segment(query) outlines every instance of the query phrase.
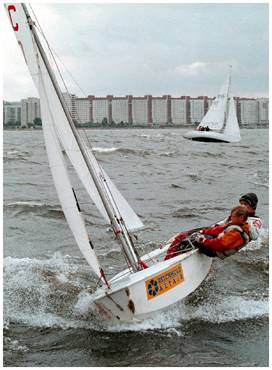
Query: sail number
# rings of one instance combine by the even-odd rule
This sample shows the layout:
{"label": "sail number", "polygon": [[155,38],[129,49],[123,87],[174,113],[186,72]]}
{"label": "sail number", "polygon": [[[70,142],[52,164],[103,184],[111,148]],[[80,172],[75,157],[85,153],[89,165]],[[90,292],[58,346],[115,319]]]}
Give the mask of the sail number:
{"label": "sail number", "polygon": [[16,23],[14,24],[12,19],[11,12],[12,11],[16,12],[16,7],[13,5],[9,5],[8,7],[8,11],[11,24],[12,24],[13,30],[17,32],[19,28],[19,27],[18,23]]}
{"label": "sail number", "polygon": [[162,273],[155,276],[145,281],[146,291],[147,296],[148,300],[152,299],[174,288],[178,285],[182,283],[184,280],[184,276],[182,268],[182,265],[179,263],[172,267]]}

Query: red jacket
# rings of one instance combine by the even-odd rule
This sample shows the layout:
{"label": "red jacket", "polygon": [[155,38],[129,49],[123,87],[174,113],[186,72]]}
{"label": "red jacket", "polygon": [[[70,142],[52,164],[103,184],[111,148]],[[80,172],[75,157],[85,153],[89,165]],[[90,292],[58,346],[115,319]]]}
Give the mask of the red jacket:
{"label": "red jacket", "polygon": [[[208,248],[215,251],[220,252],[227,251],[225,250],[230,250],[241,247],[245,244],[245,241],[239,230],[233,229],[227,229],[232,224],[226,224],[204,229],[202,231],[202,233],[207,235],[216,236],[212,239],[208,239],[204,240],[203,245]],[[248,223],[244,223],[246,224],[240,226],[245,233],[249,234],[249,227]]]}

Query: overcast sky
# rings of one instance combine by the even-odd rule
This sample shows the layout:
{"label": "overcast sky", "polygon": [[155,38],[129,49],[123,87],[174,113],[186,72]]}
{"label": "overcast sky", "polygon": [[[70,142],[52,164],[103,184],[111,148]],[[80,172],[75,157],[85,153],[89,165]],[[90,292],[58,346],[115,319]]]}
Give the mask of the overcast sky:
{"label": "overcast sky", "polygon": [[[195,96],[202,95],[215,96],[226,77],[229,63],[233,66],[232,91],[235,96],[248,97],[268,97],[268,79],[269,75],[268,54],[268,5],[259,3],[236,3],[184,4],[180,3],[166,4],[114,3],[102,4],[85,3],[79,4],[35,4],[31,4],[50,44],[80,86],[82,90],[68,81],[70,92],[80,96],[88,95],[103,96],[111,94],[118,96],[128,95],[141,96],[148,94],[155,96],[170,94],[174,96],[188,95]],[[18,46],[7,17],[4,17],[4,62],[3,66],[4,100],[14,101],[31,96],[38,96]]]}

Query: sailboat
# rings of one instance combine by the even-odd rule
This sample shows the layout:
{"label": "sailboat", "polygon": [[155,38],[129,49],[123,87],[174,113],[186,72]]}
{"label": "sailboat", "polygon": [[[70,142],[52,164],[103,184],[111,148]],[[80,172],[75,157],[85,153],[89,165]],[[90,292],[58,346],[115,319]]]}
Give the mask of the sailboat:
{"label": "sailboat", "polygon": [[[78,246],[98,281],[98,289],[92,294],[94,308],[104,319],[130,322],[144,319],[157,311],[163,310],[184,298],[198,287],[208,274],[212,259],[202,254],[195,248],[165,261],[165,255],[171,241],[159,248],[147,254],[140,256],[134,244],[131,233],[143,227],[143,223],[121,194],[98,162],[92,150],[82,138],[76,128],[40,38],[41,31],[33,20],[26,5],[16,3],[5,5],[10,21],[26,63],[39,94],[40,100],[44,139],[48,160],[56,190],[67,222]],[[112,278],[108,279],[107,272],[101,265],[93,242],[86,227],[83,214],[74,188],[67,169],[67,157],[70,162],[89,196],[113,231],[113,235],[118,241],[126,262],[127,267]]]}
{"label": "sailboat", "polygon": [[230,67],[229,76],[223,85],[219,93],[213,101],[209,109],[195,130],[191,130],[184,135],[184,138],[191,139],[196,141],[217,142],[226,142],[230,143],[239,142],[241,139],[239,126],[236,113],[234,97],[230,95],[231,77],[231,65]]}

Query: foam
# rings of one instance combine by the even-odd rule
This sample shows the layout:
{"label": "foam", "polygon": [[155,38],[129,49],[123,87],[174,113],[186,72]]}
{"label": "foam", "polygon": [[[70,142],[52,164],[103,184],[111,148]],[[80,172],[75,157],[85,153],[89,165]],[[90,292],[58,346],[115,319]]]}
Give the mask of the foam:
{"label": "foam", "polygon": [[86,280],[92,284],[90,288],[95,289],[95,279],[88,275],[88,266],[84,275],[85,267],[79,260],[68,256],[63,257],[58,253],[50,259],[44,260],[25,258],[21,259],[10,257],[4,258],[4,302],[5,324],[7,329],[10,321],[22,323],[31,327],[89,328],[97,330],[122,331],[130,330],[135,331],[160,330],[169,331],[169,334],[183,335],[182,329],[186,323],[196,320],[214,323],[222,323],[268,317],[268,302],[261,297],[255,299],[233,295],[227,296],[220,294],[216,296],[207,297],[207,300],[197,305],[182,301],[164,312],[156,313],[142,321],[133,323],[121,323],[115,324],[103,321],[96,315],[93,304],[92,295],[86,289]]}
{"label": "foam", "polygon": [[94,147],[93,146],[92,150],[99,153],[111,153],[119,150],[119,148],[114,147],[110,148]]}

